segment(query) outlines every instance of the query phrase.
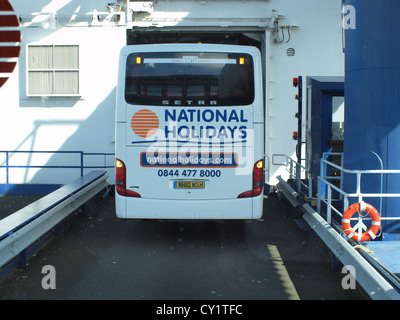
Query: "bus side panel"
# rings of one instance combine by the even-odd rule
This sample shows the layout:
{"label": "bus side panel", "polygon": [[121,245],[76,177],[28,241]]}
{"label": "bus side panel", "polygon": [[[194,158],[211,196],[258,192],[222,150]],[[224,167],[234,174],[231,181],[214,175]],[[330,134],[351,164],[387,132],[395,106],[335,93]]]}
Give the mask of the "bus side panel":
{"label": "bus side panel", "polygon": [[115,194],[115,200],[116,212],[116,216],[123,219],[127,218],[126,200],[127,198],[123,196],[120,196],[116,191]]}
{"label": "bus side panel", "polygon": [[[264,105],[264,99],[263,90],[264,92],[263,83],[262,72],[261,68],[255,68],[255,74],[254,74],[256,86],[255,89],[255,101],[256,101],[261,104]],[[254,110],[254,123],[264,123],[264,107],[258,108],[256,107]],[[261,65],[261,57],[259,56],[253,56],[255,66],[260,65]]]}
{"label": "bus side panel", "polygon": [[253,210],[252,219],[258,219],[262,218],[263,212],[263,194],[253,198]]}
{"label": "bus side panel", "polygon": [[[126,123],[122,122],[117,122],[115,127],[116,145],[116,158],[117,158],[125,163],[126,161],[126,157],[125,134],[125,129]],[[122,218],[126,218],[126,197],[120,196],[115,190],[115,199],[116,213],[117,217]]]}
{"label": "bus side panel", "polygon": [[126,106],[125,97],[125,92],[126,64],[127,55],[122,52],[121,53],[119,60],[119,70],[117,82],[116,95],[116,100],[115,121],[118,122],[125,122],[126,120],[125,116],[126,116],[125,110]]}
{"label": "bus side panel", "polygon": [[[255,159],[256,161],[262,159],[264,159],[264,170],[266,167],[266,160],[264,157],[264,135],[265,133],[264,128],[264,124],[262,123],[256,123],[258,124],[254,124],[254,133],[257,138],[258,136],[258,139],[256,139],[255,144],[254,150],[258,150],[257,151],[255,155]],[[262,217],[263,213],[263,193],[260,193],[262,194],[258,196],[251,199],[253,199],[253,219],[259,219]],[[265,182],[265,177],[264,180]]]}

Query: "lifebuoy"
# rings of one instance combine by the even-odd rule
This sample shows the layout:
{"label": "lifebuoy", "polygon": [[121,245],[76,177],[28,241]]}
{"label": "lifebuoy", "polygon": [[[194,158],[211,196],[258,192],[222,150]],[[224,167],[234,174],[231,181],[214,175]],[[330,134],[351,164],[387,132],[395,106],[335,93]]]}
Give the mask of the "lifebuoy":
{"label": "lifebuoy", "polygon": [[[346,239],[350,238],[356,241],[362,242],[367,241],[371,239],[375,239],[378,232],[380,228],[380,216],[377,210],[371,205],[362,201],[361,203],[354,203],[344,212],[341,223],[342,223],[342,228],[346,235]],[[372,220],[370,229],[369,229],[363,233],[357,233],[351,226],[350,221],[351,217],[357,212],[366,212],[370,216]]]}

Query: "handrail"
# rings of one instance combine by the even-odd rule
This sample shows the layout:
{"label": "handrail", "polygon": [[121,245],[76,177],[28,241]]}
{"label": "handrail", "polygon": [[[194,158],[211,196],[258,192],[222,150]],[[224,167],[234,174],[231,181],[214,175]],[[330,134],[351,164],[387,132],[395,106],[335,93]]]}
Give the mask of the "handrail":
{"label": "handrail", "polygon": [[[400,172],[400,170],[396,169],[397,170],[382,169],[362,170],[360,170],[346,169],[333,163],[323,159],[321,159],[322,162],[326,162],[333,167],[337,168],[346,173],[351,173],[356,174],[360,173],[369,174],[391,173],[394,173],[399,174]],[[335,153],[324,153],[324,155],[335,155]],[[337,153],[337,155],[340,155],[340,153]]]}
{"label": "handrail", "polygon": [[[290,157],[284,154],[273,154],[272,159],[272,164],[275,165],[285,166],[286,170],[289,174],[289,178],[295,180],[297,183],[297,192],[300,192],[303,186],[308,191],[308,198],[311,199],[313,194],[312,185],[312,178],[310,170],[310,167],[308,163],[305,166],[299,163]],[[284,163],[276,162],[276,157],[284,157],[285,159]],[[304,172],[304,176],[308,183],[304,183],[301,178],[302,176],[302,172]]]}
{"label": "handrail", "polygon": [[[386,270],[391,278],[386,278],[381,274],[379,262],[371,258],[366,259],[356,251],[353,245],[358,243],[343,237],[341,227],[332,218],[332,214],[336,214],[341,217],[344,215],[332,205],[333,201],[339,200],[344,202],[344,208],[348,207],[348,199],[354,197],[360,200],[366,197],[400,197],[400,193],[361,193],[361,176],[364,174],[400,174],[400,170],[351,170],[343,168],[343,160],[340,166],[327,160],[327,156],[334,155],[343,155],[338,153],[325,153],[321,161],[321,176],[314,177],[318,179],[317,204],[317,212],[307,203],[301,200],[302,195],[298,193],[285,181],[279,176],[277,177],[279,181],[278,187],[285,196],[295,207],[299,207],[304,213],[303,218],[325,243],[338,259],[345,265],[351,265],[355,267],[357,271],[357,280],[372,299],[385,299],[396,300],[400,299],[400,294],[397,289],[400,285],[396,277],[392,277],[392,271]],[[351,174],[355,174],[357,178],[356,192],[351,193],[343,191],[343,173]],[[340,176],[326,176],[328,166],[338,169],[340,172]],[[280,164],[287,166],[292,170],[295,162],[289,157],[285,155],[276,155],[286,157],[286,162]],[[321,202],[326,203],[326,217],[321,216]],[[400,220],[400,217],[381,217],[381,220]],[[331,180],[340,180],[340,186],[335,186]],[[290,178],[298,179],[298,176],[293,174],[290,170]],[[324,185],[326,191],[322,197],[322,185]],[[333,191],[337,192],[339,198],[334,198],[335,193]],[[273,158],[273,164],[277,164],[274,156]]]}
{"label": "handrail", "polygon": [[[5,161],[0,165],[0,169],[5,167],[6,171],[6,184],[10,184],[10,169],[21,168],[26,168],[59,169],[80,169],[80,176],[82,177],[84,174],[84,169],[106,169],[114,167],[114,163],[111,165],[107,165],[107,156],[115,156],[115,153],[111,153],[101,152],[98,153],[94,152],[72,151],[62,151],[22,150],[16,150],[12,151],[8,150],[0,150],[0,154],[5,152]],[[73,155],[75,154],[79,156],[79,164],[75,165],[32,165],[28,164],[24,165],[10,165],[10,154],[69,154]],[[85,156],[104,156],[104,164],[96,166],[90,165],[85,165]]]}
{"label": "handrail", "polygon": [[314,232],[318,235],[337,258],[345,265],[352,265],[357,271],[357,281],[368,295],[370,298],[378,300],[400,300],[400,295],[395,288],[399,284],[389,282],[375,267],[356,251],[354,247],[343,237],[339,234],[337,230],[315,211],[311,206],[306,203],[302,203],[298,201],[299,194],[295,191],[278,175],[279,186],[286,197],[295,207],[299,207],[303,213],[303,218]]}
{"label": "handrail", "polygon": [[[332,200],[340,200],[338,199],[332,199],[332,190],[336,191],[342,199],[343,196],[343,207],[346,208],[349,206],[349,198],[357,198],[357,202],[362,202],[364,198],[396,198],[400,197],[400,193],[383,193],[382,191],[378,193],[363,193],[361,189],[361,177],[365,174],[400,174],[400,170],[377,169],[367,170],[353,170],[344,168],[327,160],[326,157],[332,155],[343,155],[339,153],[324,153],[323,157],[321,160],[321,174],[318,178],[317,207],[317,211],[321,214],[321,202],[325,203],[327,207],[326,218],[327,221],[330,225],[332,221],[332,210],[341,217],[344,215],[336,209],[332,204]],[[342,184],[343,179],[343,173],[352,174],[356,174],[356,191],[349,193],[336,186],[329,180],[336,179],[340,179]],[[338,169],[341,172],[340,176],[326,176],[326,170],[328,166]],[[381,217],[380,220],[400,220],[400,217]],[[322,192],[322,183],[327,188],[327,192]],[[327,197],[324,197],[325,193]]]}
{"label": "handrail", "polygon": [[[361,177],[365,174],[400,174],[400,170],[377,169],[367,170],[354,170],[344,168],[341,159],[341,166],[326,159],[330,156],[342,156],[342,153],[330,152],[324,153],[320,161],[320,176],[316,177],[318,184],[318,188],[316,196],[317,200],[317,212],[321,214],[321,201],[327,205],[326,220],[330,225],[332,221],[332,211],[337,213],[341,218],[343,214],[332,205],[332,201],[336,200],[343,200],[343,207],[346,208],[349,206],[349,198],[357,198],[359,203],[365,198],[396,198],[400,197],[400,193],[383,193],[382,191],[378,193],[365,193],[361,192]],[[286,170],[289,174],[289,178],[295,180],[297,184],[297,192],[300,192],[302,186],[308,190],[308,198],[312,199],[312,178],[309,166],[305,166],[297,162],[290,157],[284,154],[274,154],[272,157],[272,165],[278,165],[285,166]],[[352,174],[356,174],[356,191],[351,193],[343,191],[343,173]],[[327,176],[327,167],[331,167],[337,169],[342,173],[338,176]],[[300,170],[306,173],[305,177],[308,182],[308,185],[300,179]],[[400,217],[381,217],[381,220],[400,220]],[[336,191],[340,195],[339,199],[332,198],[332,191]],[[340,180],[340,187],[333,184],[331,180]],[[278,157],[286,158],[284,162],[277,161]],[[322,190],[323,183],[327,190]]]}

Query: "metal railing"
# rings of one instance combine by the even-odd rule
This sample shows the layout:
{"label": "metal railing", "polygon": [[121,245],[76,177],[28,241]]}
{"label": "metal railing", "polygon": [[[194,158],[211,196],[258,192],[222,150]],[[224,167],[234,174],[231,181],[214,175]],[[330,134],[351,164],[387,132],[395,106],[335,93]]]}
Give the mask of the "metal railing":
{"label": "metal railing", "polygon": [[[386,170],[382,169],[370,170],[351,170],[343,168],[343,153],[328,153],[324,153],[320,163],[320,176],[316,177],[318,179],[317,186],[318,190],[316,195],[317,205],[317,212],[324,215],[328,224],[332,224],[332,214],[336,214],[341,218],[344,214],[336,208],[334,204],[341,201],[343,209],[349,208],[349,203],[351,198],[356,198],[357,202],[361,202],[366,198],[380,198],[379,212],[382,213],[382,198],[400,198],[400,193],[383,193],[383,176],[388,175],[400,174],[400,170]],[[297,188],[298,193],[307,194],[308,200],[313,199],[313,194],[312,177],[309,164],[303,165],[284,154],[274,154],[272,157],[272,164],[284,166],[289,175],[289,179],[293,180]],[[363,176],[374,174],[380,175],[380,192],[374,193],[361,192],[361,181]],[[348,193],[343,190],[343,182],[344,174],[355,175],[356,179],[356,183],[355,192]],[[400,217],[381,217],[380,220],[400,220]],[[332,156],[338,157],[338,165],[327,159]],[[336,169],[337,176],[328,174],[331,168]],[[322,202],[326,205],[323,209]],[[279,160],[279,158],[284,158],[284,160]],[[324,208],[327,212],[322,212]],[[371,218],[365,218],[366,221]]]}
{"label": "metal railing", "polygon": [[[399,174],[400,170],[344,170],[341,157],[338,165],[327,160],[329,155],[341,156],[340,154],[326,153],[321,161],[321,176],[313,178],[318,178],[317,213],[308,203],[301,200],[304,194],[296,191],[281,176],[277,177],[279,181],[278,186],[282,193],[294,206],[299,208],[304,213],[303,218],[309,226],[322,240],[340,262],[344,265],[352,265],[357,271],[357,281],[370,298],[379,300],[383,299],[394,300],[400,300],[400,282],[397,276],[390,270],[384,267],[368,254],[362,250],[364,247],[343,237],[341,228],[331,216],[332,212],[342,216],[341,212],[334,207],[333,202],[337,200],[348,205],[348,199],[354,197],[360,200],[370,197],[400,197],[400,194],[369,193],[361,193],[361,176],[369,174],[378,174],[382,176],[386,174]],[[273,162],[277,165],[276,157],[285,157],[285,163],[280,164],[286,166],[290,179],[294,179],[299,191],[303,185],[299,180],[305,181],[309,185],[305,187],[312,195],[312,178],[308,168],[304,167],[285,155],[274,155]],[[343,174],[356,174],[356,192],[352,193],[343,192]],[[338,175],[327,175],[328,169],[331,165],[337,171]],[[326,203],[327,219],[323,217],[321,202]],[[301,179],[300,170],[305,172],[308,179]],[[387,220],[399,220],[400,218],[387,218]]]}
{"label": "metal railing", "polygon": [[[305,166],[299,163],[290,157],[284,154],[274,154],[272,157],[272,164],[277,165],[284,166],[286,170],[289,174],[289,179],[296,181],[297,192],[301,192],[303,188],[305,189],[309,199],[311,199],[313,194],[312,185],[312,176],[310,171],[310,167],[307,163]],[[277,159],[278,157],[286,159],[282,162],[279,162]]]}
{"label": "metal railing", "polygon": [[[324,153],[323,157],[321,160],[321,174],[318,178],[317,207],[317,212],[321,214],[322,210],[322,203],[326,204],[326,220],[330,225],[332,222],[332,213],[334,213],[341,217],[343,216],[342,212],[336,209],[332,202],[338,201],[342,201],[344,210],[349,207],[349,198],[356,198],[357,202],[361,202],[366,198],[380,198],[380,206],[379,211],[382,215],[382,198],[400,198],[400,193],[384,193],[382,190],[383,175],[391,175],[400,174],[400,170],[386,170],[382,169],[374,170],[351,170],[343,168],[343,161],[341,160],[341,165],[339,165],[327,160],[328,157],[333,155],[342,157],[342,154],[338,153]],[[380,175],[381,186],[380,187],[380,192],[376,193],[372,193],[362,192],[361,181],[363,176],[375,174]],[[343,182],[344,174],[355,175],[356,177],[356,183],[355,192],[350,193],[343,191]],[[329,168],[334,168],[341,174],[333,176],[327,174]],[[380,220],[400,220],[400,217],[381,217]],[[334,180],[339,181],[339,186],[333,183]],[[335,198],[333,190],[335,191],[337,196]],[[366,220],[370,218],[365,218]]]}
{"label": "metal railing", "polygon": [[[5,183],[8,184],[10,183],[10,169],[67,169],[79,169],[81,178],[84,174],[84,169],[106,169],[114,167],[114,161],[111,166],[111,164],[107,164],[108,157],[113,157],[116,155],[113,153],[91,153],[80,151],[30,151],[17,150],[13,151],[0,151],[0,154],[5,154],[5,159],[0,165],[0,169],[5,168]],[[51,165],[43,164],[45,165],[31,164],[11,164],[11,160],[12,156],[17,154],[27,154],[30,156],[33,154],[50,154],[54,155],[59,154],[68,155],[77,155],[77,159],[74,160],[78,164],[72,165]],[[86,165],[87,157],[99,156],[103,158],[103,165]]]}

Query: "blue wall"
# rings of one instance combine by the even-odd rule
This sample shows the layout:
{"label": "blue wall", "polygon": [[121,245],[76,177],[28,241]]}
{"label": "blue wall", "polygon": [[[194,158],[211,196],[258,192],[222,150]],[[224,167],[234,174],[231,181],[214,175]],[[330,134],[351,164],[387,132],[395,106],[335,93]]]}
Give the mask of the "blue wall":
{"label": "blue wall", "polygon": [[[400,9],[400,0],[346,0],[344,4],[355,6],[355,29],[346,29],[345,34],[345,116],[344,167],[348,169],[380,169],[381,165],[377,155],[381,158],[384,169],[400,169],[400,21],[399,17]],[[400,199],[383,200],[382,207],[382,216],[400,216]],[[379,192],[381,187],[381,175],[374,175],[362,180],[362,192]],[[400,193],[400,175],[383,178],[383,192]],[[345,191],[350,192],[355,192],[355,178],[346,175],[344,183]],[[389,233],[400,232],[400,222],[384,224],[384,231]],[[375,199],[367,200],[379,210],[379,200]]]}

